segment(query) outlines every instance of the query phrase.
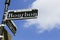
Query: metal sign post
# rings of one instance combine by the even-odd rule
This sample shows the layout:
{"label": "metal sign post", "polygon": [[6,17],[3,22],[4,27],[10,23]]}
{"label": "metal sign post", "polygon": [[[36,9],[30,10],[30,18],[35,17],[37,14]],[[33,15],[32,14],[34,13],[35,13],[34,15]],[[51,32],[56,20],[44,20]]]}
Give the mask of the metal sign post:
{"label": "metal sign post", "polygon": [[14,35],[16,34],[16,30],[17,30],[16,26],[13,21],[13,20],[17,20],[28,19],[33,19],[37,18],[38,14],[38,10],[36,9],[31,9],[19,10],[8,10],[8,8],[10,4],[10,0],[6,0],[5,3],[5,7],[4,12],[3,19],[1,24],[4,24],[0,26],[0,40],[11,40],[11,36],[4,27],[5,25],[5,23]]}

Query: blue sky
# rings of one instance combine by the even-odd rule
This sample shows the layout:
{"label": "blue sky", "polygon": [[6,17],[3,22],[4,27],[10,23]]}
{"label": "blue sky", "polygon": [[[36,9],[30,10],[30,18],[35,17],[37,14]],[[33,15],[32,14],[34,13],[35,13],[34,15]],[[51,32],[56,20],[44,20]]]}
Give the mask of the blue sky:
{"label": "blue sky", "polygon": [[[38,16],[38,19],[35,19],[35,20],[27,20],[28,22],[26,22],[26,20],[13,20],[15,23],[17,27],[17,33],[16,33],[16,36],[15,36],[11,33],[11,31],[7,28],[7,26],[5,28],[8,30],[8,32],[10,32],[12,36],[12,40],[60,40],[60,20],[59,20],[60,16],[57,15],[60,15],[59,13],[60,13],[59,10],[60,10],[60,7],[59,6],[60,4],[59,4],[59,0],[55,0],[55,1],[54,0],[51,1],[50,0],[47,0],[45,1],[44,0],[40,2],[39,0],[11,0],[11,4],[9,8],[9,10],[15,9],[16,10],[16,9],[25,9],[31,7],[31,8],[38,8],[40,14],[41,13],[41,15]],[[5,2],[5,0],[0,0],[0,25],[2,20],[3,14],[4,13],[4,2]],[[59,18],[55,17],[58,16]],[[28,26],[28,27],[25,27]],[[34,3],[34,2],[36,2]],[[50,3],[50,2],[52,2]],[[51,4],[52,3],[52,5]],[[55,3],[53,4],[53,3]],[[56,5],[58,5],[56,6]],[[56,13],[58,13],[56,14]],[[51,14],[53,14],[51,15]],[[47,18],[47,17],[49,17]],[[56,19],[58,19],[56,20]],[[39,20],[41,20],[39,21]],[[46,21],[46,20],[48,20]],[[27,25],[27,24],[29,24]],[[39,2],[38,2],[39,1]],[[55,1],[56,1],[56,2]],[[38,2],[38,3],[37,2]],[[41,3],[41,4],[40,4]],[[56,3],[56,4],[55,4]],[[40,5],[39,4],[40,4]],[[39,6],[38,6],[39,5]],[[51,11],[52,10],[52,11]],[[58,10],[58,11],[57,10]],[[47,16],[48,15],[48,16]],[[50,18],[50,19],[49,19]]]}

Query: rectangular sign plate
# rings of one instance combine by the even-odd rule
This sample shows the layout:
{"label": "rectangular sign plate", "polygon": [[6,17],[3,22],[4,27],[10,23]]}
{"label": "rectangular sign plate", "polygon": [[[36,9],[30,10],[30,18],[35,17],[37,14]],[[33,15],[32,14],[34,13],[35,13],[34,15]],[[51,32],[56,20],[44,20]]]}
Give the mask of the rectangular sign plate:
{"label": "rectangular sign plate", "polygon": [[16,29],[17,31],[16,26],[12,20],[8,20],[7,19],[6,24],[10,30],[11,30],[14,35],[16,34]]}
{"label": "rectangular sign plate", "polygon": [[37,18],[38,14],[38,10],[36,9],[32,10],[28,11],[30,10],[27,11],[25,10],[21,11],[17,10],[13,10],[9,12],[8,11],[7,20],[11,20],[20,19],[32,19]]}

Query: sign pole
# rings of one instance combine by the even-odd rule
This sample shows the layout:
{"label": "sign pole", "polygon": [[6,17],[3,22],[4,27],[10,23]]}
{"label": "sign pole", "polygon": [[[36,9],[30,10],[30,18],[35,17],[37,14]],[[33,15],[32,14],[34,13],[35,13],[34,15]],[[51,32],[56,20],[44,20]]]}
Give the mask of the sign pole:
{"label": "sign pole", "polygon": [[4,13],[3,17],[2,24],[5,24],[5,22],[7,18],[8,12],[8,8],[10,4],[10,0],[6,0],[5,3]]}
{"label": "sign pole", "polygon": [[0,40],[2,40],[4,38],[3,33],[3,29],[5,25],[3,24],[1,24],[0,27]]}
{"label": "sign pole", "polygon": [[[9,40],[8,37],[9,33],[8,35],[7,29],[6,31],[5,28],[4,28],[7,17],[8,13],[8,8],[10,4],[10,0],[6,0],[5,3],[4,13],[2,23],[0,24],[4,24],[0,26],[0,36],[1,34],[0,40]],[[3,27],[3,25],[4,25],[4,26]]]}

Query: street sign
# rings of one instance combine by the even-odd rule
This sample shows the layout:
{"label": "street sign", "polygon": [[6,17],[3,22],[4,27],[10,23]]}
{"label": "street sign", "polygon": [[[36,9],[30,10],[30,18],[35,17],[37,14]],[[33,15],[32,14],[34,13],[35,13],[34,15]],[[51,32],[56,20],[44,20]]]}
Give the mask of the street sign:
{"label": "street sign", "polygon": [[[6,0],[5,2],[4,13],[2,23],[1,24],[3,25],[0,25],[0,37],[2,37],[4,38],[2,39],[0,38],[0,40],[7,40],[11,40],[11,36],[10,38],[11,34],[10,36],[9,34],[5,28],[4,29],[5,23],[7,25],[10,30],[11,30],[14,35],[16,34],[16,31],[17,29],[15,25],[12,20],[23,19],[32,19],[37,18],[38,14],[38,10],[36,9],[31,9],[19,10],[8,10],[8,8],[10,4],[10,0]],[[3,35],[4,36],[2,36],[2,35]]]}
{"label": "street sign", "polygon": [[16,34],[16,29],[17,31],[16,26],[13,22],[12,20],[8,20],[7,19],[6,24],[10,30],[11,30],[14,35]]}
{"label": "street sign", "polygon": [[38,10],[36,9],[31,9],[29,10],[12,10],[8,11],[9,14],[7,16],[7,20],[14,20],[17,19],[15,20],[20,19],[32,19],[37,18],[38,14]]}

